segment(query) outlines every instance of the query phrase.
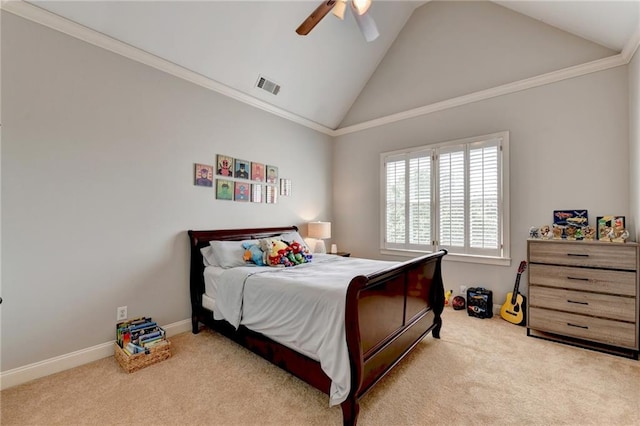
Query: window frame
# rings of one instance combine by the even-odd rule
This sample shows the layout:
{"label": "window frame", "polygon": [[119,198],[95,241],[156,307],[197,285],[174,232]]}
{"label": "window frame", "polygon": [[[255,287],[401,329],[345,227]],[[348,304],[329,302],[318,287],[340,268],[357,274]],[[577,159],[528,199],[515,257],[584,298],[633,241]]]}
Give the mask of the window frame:
{"label": "window frame", "polygon": [[[448,260],[509,266],[511,261],[510,254],[509,169],[509,131],[504,131],[490,134],[442,142],[405,149],[380,153],[380,254],[411,257],[436,251],[443,247],[449,251]],[[406,180],[408,177],[408,160],[422,153],[431,152],[431,244],[418,246],[409,243],[408,215],[409,205],[407,200],[405,215],[405,243],[386,243],[387,209],[387,185],[386,165],[389,160],[396,161],[403,158],[407,163],[405,167]],[[469,150],[481,146],[491,145],[494,140],[498,144],[498,248],[495,254],[487,255],[487,250],[473,249],[470,245],[469,223],[470,213],[468,208],[469,200]],[[440,153],[454,151],[462,147],[465,154],[465,164],[464,168],[465,178],[465,243],[462,249],[444,246],[437,241],[440,237]],[[409,191],[408,184],[405,191]]]}

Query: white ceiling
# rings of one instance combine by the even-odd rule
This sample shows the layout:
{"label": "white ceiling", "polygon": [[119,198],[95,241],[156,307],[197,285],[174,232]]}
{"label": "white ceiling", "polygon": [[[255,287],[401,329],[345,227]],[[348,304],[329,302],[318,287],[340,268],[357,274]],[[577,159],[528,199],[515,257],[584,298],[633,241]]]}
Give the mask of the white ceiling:
{"label": "white ceiling", "polygon": [[[183,67],[268,104],[331,129],[338,127],[343,118],[416,7],[423,5],[425,1],[391,1],[375,0],[369,12],[376,21],[381,36],[372,43],[365,42],[352,16],[348,14],[344,23],[329,13],[307,37],[298,36],[294,30],[319,4],[321,0],[277,1],[46,1],[30,1],[30,3]],[[640,11],[640,0],[621,1],[496,1],[501,5],[617,51],[622,51],[627,43],[637,37]],[[283,86],[277,97],[255,87],[260,74]]]}

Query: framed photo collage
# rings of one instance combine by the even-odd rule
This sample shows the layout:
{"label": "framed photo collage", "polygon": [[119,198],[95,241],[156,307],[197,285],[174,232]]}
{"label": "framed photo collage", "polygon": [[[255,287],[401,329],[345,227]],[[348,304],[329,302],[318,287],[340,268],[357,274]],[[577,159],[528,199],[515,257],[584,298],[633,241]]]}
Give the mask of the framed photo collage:
{"label": "framed photo collage", "polygon": [[215,171],[213,166],[196,163],[194,169],[194,184],[198,186],[215,187],[215,198],[219,200],[273,204],[277,203],[278,195],[287,196],[291,194],[291,179],[279,179],[279,171],[277,166],[243,160],[219,154],[216,157]]}

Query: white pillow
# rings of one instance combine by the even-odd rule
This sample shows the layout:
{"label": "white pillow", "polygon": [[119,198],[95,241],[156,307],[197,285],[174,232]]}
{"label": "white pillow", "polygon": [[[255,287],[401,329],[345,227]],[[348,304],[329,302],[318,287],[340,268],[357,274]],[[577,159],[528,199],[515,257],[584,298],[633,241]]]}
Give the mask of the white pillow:
{"label": "white pillow", "polygon": [[210,266],[220,267],[219,266],[218,262],[216,259],[213,253],[212,247],[210,245],[205,247],[201,248],[201,253],[203,257],[203,263],[205,267]]}
{"label": "white pillow", "polygon": [[295,242],[293,241],[297,242],[303,247],[310,251],[311,251],[305,241],[300,235],[297,231],[291,231],[272,238],[278,239],[284,241],[288,243]]}
{"label": "white pillow", "polygon": [[257,240],[231,241],[222,241],[214,240],[209,242],[213,254],[219,266],[223,268],[231,268],[241,266],[246,266],[246,263],[243,257],[245,250],[241,245],[246,241],[257,244]]}

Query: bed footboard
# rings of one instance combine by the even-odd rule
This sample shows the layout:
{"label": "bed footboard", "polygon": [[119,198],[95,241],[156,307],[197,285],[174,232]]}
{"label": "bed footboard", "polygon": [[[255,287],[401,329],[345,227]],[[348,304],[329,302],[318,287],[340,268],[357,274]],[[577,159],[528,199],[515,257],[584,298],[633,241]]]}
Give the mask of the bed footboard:
{"label": "bed footboard", "polygon": [[[345,318],[345,329],[351,369],[351,388],[348,398],[341,404],[344,425],[355,425],[359,411],[359,400],[430,332],[438,339],[442,323],[441,316],[444,305],[444,292],[441,273],[441,261],[446,252],[442,251],[420,257],[367,276],[358,276],[352,279],[347,290]],[[209,326],[324,392],[329,394],[330,380],[322,370],[319,362],[310,359],[260,334],[248,330],[242,325],[237,332],[229,323],[214,320],[212,312],[202,306],[202,295],[205,289],[203,276],[204,268],[201,249],[208,246],[210,240],[227,240],[236,241],[271,237],[286,232],[297,231],[297,226],[287,227],[201,231],[188,231],[191,245],[190,289],[192,309],[192,332],[198,334],[200,322]]]}
{"label": "bed footboard", "polygon": [[352,376],[350,396],[342,405],[345,424],[355,424],[359,410],[358,401],[431,331],[435,338],[439,338],[442,323],[441,316],[444,306],[444,289],[441,272],[441,260],[447,252],[444,250],[409,261],[372,275],[355,277],[351,282],[347,291],[346,324],[347,343],[350,357]]}

